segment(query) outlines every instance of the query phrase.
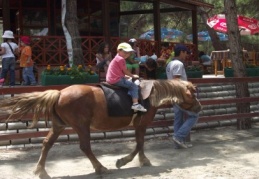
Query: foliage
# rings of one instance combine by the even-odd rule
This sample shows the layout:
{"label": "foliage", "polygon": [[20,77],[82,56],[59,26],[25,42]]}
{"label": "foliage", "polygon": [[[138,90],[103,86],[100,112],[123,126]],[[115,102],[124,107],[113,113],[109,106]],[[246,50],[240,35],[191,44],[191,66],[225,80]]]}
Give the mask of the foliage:
{"label": "foliage", "polygon": [[94,71],[92,66],[90,65],[88,65],[86,69],[86,72],[90,75],[94,75],[95,73],[95,71]]}
{"label": "foliage", "polygon": [[85,75],[93,75],[96,73],[93,70],[91,65],[88,66],[86,70],[84,69],[83,69],[82,65],[77,65],[79,66],[74,65],[70,68],[65,66],[53,67],[52,68],[49,64],[45,70],[41,73],[44,75],[53,75],[57,76],[64,75],[68,75],[72,78],[85,78]]}
{"label": "foliage", "polygon": [[247,63],[245,65],[246,68],[257,68],[257,66],[253,64]]}

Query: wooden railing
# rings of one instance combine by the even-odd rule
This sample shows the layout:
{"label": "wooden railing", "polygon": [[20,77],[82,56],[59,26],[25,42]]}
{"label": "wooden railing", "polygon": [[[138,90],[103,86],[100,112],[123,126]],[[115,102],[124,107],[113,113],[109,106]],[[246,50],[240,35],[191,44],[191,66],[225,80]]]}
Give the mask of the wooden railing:
{"label": "wooden railing", "polygon": [[[192,79],[188,79],[195,84],[199,85],[200,84],[211,84],[211,85],[219,83],[233,84],[243,82],[259,82],[259,77],[253,78],[246,77],[244,78],[212,78]],[[199,123],[228,120],[231,119],[239,119],[257,117],[259,116],[259,112],[251,112],[249,113],[238,113],[218,115],[213,115],[201,116],[199,119]],[[6,88],[0,88],[0,94],[5,95],[25,93],[37,91],[43,91],[49,89],[56,89],[60,90],[66,87],[66,85],[60,85],[58,86],[42,86],[24,87]],[[234,98],[220,99],[213,99],[199,100],[203,106],[210,105],[230,104],[231,103],[250,103],[259,101],[259,97],[252,96],[250,97],[238,98],[232,97]],[[43,137],[47,135],[48,131],[36,131],[34,132],[12,133],[6,133],[1,132],[0,137],[0,141],[10,140],[17,139],[21,139],[39,137]],[[156,120],[148,127],[165,127],[172,126],[172,120],[167,120],[161,119],[163,120]],[[61,135],[67,135],[76,133],[70,128],[67,128]],[[18,120],[24,122],[29,121],[33,114],[30,114]],[[7,116],[0,116],[0,123],[5,123]],[[132,127],[128,127],[124,130],[133,129]],[[94,84],[88,84],[91,85],[96,85]]]}

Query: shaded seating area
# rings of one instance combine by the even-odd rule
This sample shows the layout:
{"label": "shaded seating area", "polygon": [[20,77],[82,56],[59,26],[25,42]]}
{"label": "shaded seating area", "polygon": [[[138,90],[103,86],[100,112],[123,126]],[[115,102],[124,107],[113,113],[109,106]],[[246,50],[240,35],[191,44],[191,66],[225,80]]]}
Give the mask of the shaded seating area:
{"label": "shaded seating area", "polygon": [[[232,61],[230,58],[230,51],[228,50],[224,50],[220,51],[212,51],[211,54],[211,58],[213,61],[213,63],[214,73],[216,77],[219,74],[224,74],[224,68],[227,67],[231,68],[232,66]],[[254,66],[259,65],[259,52],[243,50],[243,63],[245,63],[247,65],[252,65]]]}

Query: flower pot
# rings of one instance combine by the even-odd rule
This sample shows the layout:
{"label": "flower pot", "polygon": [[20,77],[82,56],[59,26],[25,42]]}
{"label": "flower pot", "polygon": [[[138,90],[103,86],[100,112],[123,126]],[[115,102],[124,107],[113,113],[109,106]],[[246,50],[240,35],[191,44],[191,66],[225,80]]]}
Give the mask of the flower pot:
{"label": "flower pot", "polygon": [[201,71],[186,71],[187,78],[202,78],[203,74],[203,72]]}
{"label": "flower pot", "polygon": [[67,85],[71,84],[71,79],[69,75],[60,75],[56,77],[58,77],[57,85],[58,84],[59,85],[63,85],[67,84]]}
{"label": "flower pot", "polygon": [[89,83],[99,83],[99,75],[98,74],[94,74],[92,75],[87,75],[86,77],[86,81],[84,82]]}
{"label": "flower pot", "polygon": [[[246,68],[246,73],[248,77],[250,77],[259,76],[259,68]],[[224,72],[225,77],[234,77],[234,70],[231,68],[226,68],[225,67]]]}
{"label": "flower pot", "polygon": [[226,78],[229,77],[234,77],[234,72],[232,68],[224,68],[224,75]]}
{"label": "flower pot", "polygon": [[54,75],[41,75],[41,83],[43,86],[54,85],[59,85],[59,80],[58,76]]}
{"label": "flower pot", "polygon": [[257,75],[257,68],[246,68],[246,72],[248,77],[258,76]]}

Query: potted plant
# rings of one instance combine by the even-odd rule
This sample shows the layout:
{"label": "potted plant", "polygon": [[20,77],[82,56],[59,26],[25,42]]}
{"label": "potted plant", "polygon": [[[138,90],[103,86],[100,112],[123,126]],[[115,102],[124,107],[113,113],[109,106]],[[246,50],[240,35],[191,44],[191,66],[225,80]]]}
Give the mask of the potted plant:
{"label": "potted plant", "polygon": [[[259,76],[259,68],[253,64],[245,64],[246,73],[248,77]],[[233,71],[232,67],[228,67],[224,68],[224,73],[225,77],[234,77],[234,69]]]}
{"label": "potted plant", "polygon": [[97,80],[93,80],[92,80],[91,76],[97,76],[97,79],[98,79],[98,75],[93,71],[91,66],[89,66],[85,69],[83,69],[82,65],[78,65],[78,66],[73,65],[71,68],[64,66],[55,67],[51,67],[49,64],[45,70],[44,69],[41,75],[41,84],[45,86],[46,85],[61,85],[68,84],[66,85],[75,84],[83,84],[88,82],[89,80],[91,84],[92,83],[95,83],[99,81]]}
{"label": "potted plant", "polygon": [[87,74],[86,83],[98,83],[99,81],[99,75],[94,72],[96,71],[94,71],[92,66],[90,65],[88,65],[86,70]]}
{"label": "potted plant", "polygon": [[188,78],[202,78],[203,74],[203,71],[202,71],[200,66],[193,65],[195,66],[188,66],[186,69],[186,74]]}

